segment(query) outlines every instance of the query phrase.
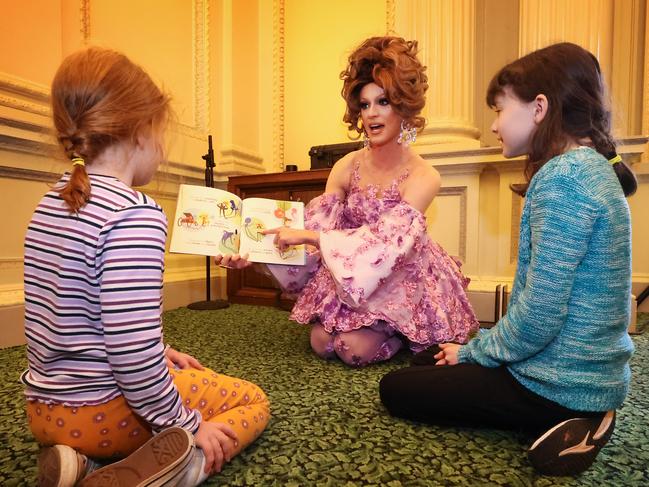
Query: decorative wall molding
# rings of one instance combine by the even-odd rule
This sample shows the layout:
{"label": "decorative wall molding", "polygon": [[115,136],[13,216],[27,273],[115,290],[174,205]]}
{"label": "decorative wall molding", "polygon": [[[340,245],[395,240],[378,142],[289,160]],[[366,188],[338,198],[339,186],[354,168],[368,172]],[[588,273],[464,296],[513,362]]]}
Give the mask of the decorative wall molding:
{"label": "decorative wall molding", "polygon": [[0,105],[9,108],[49,118],[51,113],[49,104],[50,98],[49,93],[49,89],[45,86],[16,77],[9,74],[0,72]]}
{"label": "decorative wall molding", "polygon": [[209,114],[211,103],[209,83],[209,0],[192,0],[192,7],[193,27],[192,31],[193,75],[193,120],[192,125],[181,123],[177,123],[177,130],[179,134],[207,142],[209,127]]}
{"label": "decorative wall molding", "polygon": [[48,104],[50,99],[48,87],[5,73],[0,72],[0,91],[12,93]]}
{"label": "decorative wall molding", "polygon": [[467,186],[450,186],[448,187],[442,187],[439,191],[437,197],[448,197],[450,196],[459,197],[460,201],[459,216],[459,234],[458,238],[459,242],[459,257],[462,262],[466,262],[467,250]]}
{"label": "decorative wall molding", "polygon": [[[34,182],[45,182],[51,184],[56,182],[61,177],[61,173],[5,166],[0,166],[0,178],[29,181]],[[188,184],[203,185],[204,181],[198,177],[194,177],[166,172],[164,170],[159,170],[154,177],[154,181],[159,181],[174,184]],[[177,192],[158,190],[154,188],[147,188],[145,192],[152,195],[175,200],[177,197]],[[0,135],[0,150],[2,147],[2,138]],[[186,169],[196,170],[194,168],[185,166]]]}
{"label": "decorative wall molding", "polygon": [[280,171],[284,171],[285,157],[285,126],[284,122],[285,112],[285,0],[274,0],[273,3],[273,163]]}
{"label": "decorative wall molding", "polygon": [[80,33],[81,33],[84,45],[88,45],[90,41],[91,35],[91,28],[90,5],[90,0],[80,0]]}
{"label": "decorative wall molding", "polygon": [[386,0],[386,35],[397,35],[396,30],[396,6],[395,4],[396,0]]}
{"label": "decorative wall molding", "polygon": [[257,154],[237,146],[229,146],[221,150],[221,161],[215,171],[216,174],[223,175],[234,175],[264,173],[263,158]]}
{"label": "decorative wall molding", "polygon": [[0,307],[19,305],[24,303],[24,293],[23,284],[17,285],[0,285]]}
{"label": "decorative wall molding", "polygon": [[[642,97],[643,101],[642,108],[642,133],[649,134],[649,5],[645,10],[645,37],[644,54],[645,58],[644,67],[644,73],[643,77],[644,81],[643,93]],[[645,162],[649,162],[649,149],[645,149],[641,159]]]}
{"label": "decorative wall molding", "polygon": [[[192,35],[193,73],[194,77],[192,81],[193,87],[193,102],[194,108],[192,125],[181,123],[176,124],[177,130],[179,134],[197,139],[206,142],[209,128],[209,109],[210,105],[209,72],[209,0],[192,0],[192,12],[193,24]],[[85,45],[91,43],[91,13],[90,0],[80,0],[80,30]]]}
{"label": "decorative wall molding", "polygon": [[49,143],[36,140],[33,140],[22,137],[16,137],[0,133],[0,150],[19,152],[32,154],[40,156],[46,156],[50,154],[55,154],[59,149],[59,147],[53,143]]}
{"label": "decorative wall molding", "polygon": [[[24,303],[23,282],[16,282],[14,283],[0,285],[0,307],[5,306],[10,306]],[[23,263],[22,257],[4,257],[0,259],[0,274],[22,275]]]}

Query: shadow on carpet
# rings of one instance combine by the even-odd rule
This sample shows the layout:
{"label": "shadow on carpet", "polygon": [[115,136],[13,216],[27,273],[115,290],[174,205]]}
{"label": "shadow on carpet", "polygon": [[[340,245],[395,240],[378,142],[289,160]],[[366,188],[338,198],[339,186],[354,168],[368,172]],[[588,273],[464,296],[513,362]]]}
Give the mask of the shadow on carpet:
{"label": "shadow on carpet", "polygon": [[[234,305],[225,310],[207,311],[174,310],[164,313],[165,338],[177,348],[193,354],[212,369],[255,382],[265,390],[271,400],[272,420],[260,439],[229,464],[222,473],[205,484],[224,486],[454,486],[529,486],[644,486],[649,485],[649,443],[646,432],[649,395],[649,332],[634,337],[636,349],[632,362],[633,377],[632,390],[619,414],[613,437],[589,470],[577,478],[554,478],[538,476],[528,463],[524,452],[529,440],[516,434],[501,431],[440,428],[391,418],[378,399],[378,381],[387,372],[407,365],[410,354],[402,352],[389,363],[353,370],[337,362],[325,362],[315,357],[309,349],[308,328],[288,321],[288,312],[262,307]],[[36,486],[36,459],[38,448],[25,423],[23,391],[17,379],[26,366],[24,346],[0,350],[0,486]],[[649,313],[640,318],[649,322]]]}

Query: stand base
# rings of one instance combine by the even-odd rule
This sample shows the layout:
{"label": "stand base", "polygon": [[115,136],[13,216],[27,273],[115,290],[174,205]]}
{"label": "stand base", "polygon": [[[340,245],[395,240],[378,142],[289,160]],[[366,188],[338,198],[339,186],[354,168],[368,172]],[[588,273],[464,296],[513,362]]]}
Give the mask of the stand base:
{"label": "stand base", "polygon": [[188,309],[195,310],[214,310],[228,308],[229,306],[228,301],[217,299],[218,300],[202,301],[191,303],[187,306]]}

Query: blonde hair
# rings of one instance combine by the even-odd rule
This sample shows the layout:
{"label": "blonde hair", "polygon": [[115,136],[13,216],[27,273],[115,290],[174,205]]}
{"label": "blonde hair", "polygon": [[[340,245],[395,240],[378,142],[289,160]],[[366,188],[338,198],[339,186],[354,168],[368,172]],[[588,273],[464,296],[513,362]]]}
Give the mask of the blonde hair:
{"label": "blonde hair", "polygon": [[[93,160],[112,144],[123,142],[135,142],[140,134],[161,134],[170,115],[169,97],[160,90],[145,71],[122,54],[113,50],[91,47],[72,54],[65,59],[57,71],[53,80],[51,97],[53,120],[57,138],[69,159],[82,158],[86,165],[92,165]],[[73,213],[77,212],[90,199],[90,182],[84,165],[74,165],[68,183],[57,189]]]}

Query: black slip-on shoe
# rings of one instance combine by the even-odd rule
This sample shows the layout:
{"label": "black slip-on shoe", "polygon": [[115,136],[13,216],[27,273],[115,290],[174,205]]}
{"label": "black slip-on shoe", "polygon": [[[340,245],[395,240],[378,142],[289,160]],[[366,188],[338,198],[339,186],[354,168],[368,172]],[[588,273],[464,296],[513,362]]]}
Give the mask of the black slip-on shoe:
{"label": "black slip-on shoe", "polygon": [[415,354],[411,359],[410,364],[413,366],[418,366],[435,365],[438,360],[433,357],[441,351],[439,345],[435,344],[422,351]]}
{"label": "black slip-on shoe", "polygon": [[565,421],[550,429],[534,442],[528,451],[528,456],[535,469],[543,475],[558,476],[574,476],[586,470],[594,461],[601,448],[607,443],[613,433],[615,422],[615,411],[609,411],[601,417],[585,418],[576,418]]}

